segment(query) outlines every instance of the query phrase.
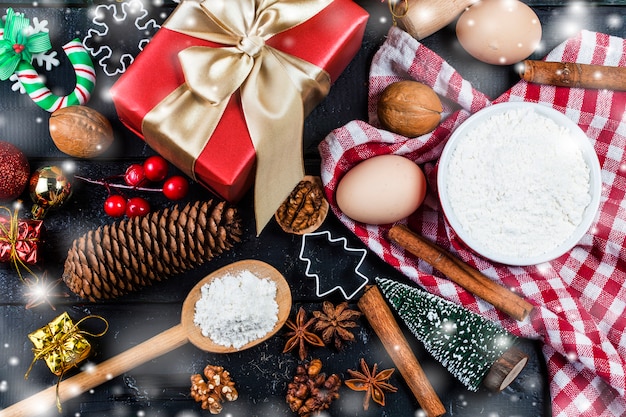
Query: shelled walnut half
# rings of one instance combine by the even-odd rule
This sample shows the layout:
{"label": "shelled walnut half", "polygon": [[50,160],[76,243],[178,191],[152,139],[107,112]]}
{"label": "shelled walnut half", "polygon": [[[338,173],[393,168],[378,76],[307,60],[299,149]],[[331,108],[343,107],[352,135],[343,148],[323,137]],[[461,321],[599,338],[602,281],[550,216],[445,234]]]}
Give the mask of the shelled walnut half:
{"label": "shelled walnut half", "polygon": [[299,235],[313,232],[323,224],[328,212],[329,205],[324,196],[323,187],[320,177],[311,176],[305,176],[278,209],[275,214],[276,221],[285,232]]}
{"label": "shelled walnut half", "polygon": [[222,367],[208,364],[204,370],[204,377],[198,373],[191,376],[191,396],[195,401],[200,402],[203,409],[207,410],[212,414],[218,414],[224,409],[222,405],[224,401],[235,401],[238,397],[238,393],[228,371]]}

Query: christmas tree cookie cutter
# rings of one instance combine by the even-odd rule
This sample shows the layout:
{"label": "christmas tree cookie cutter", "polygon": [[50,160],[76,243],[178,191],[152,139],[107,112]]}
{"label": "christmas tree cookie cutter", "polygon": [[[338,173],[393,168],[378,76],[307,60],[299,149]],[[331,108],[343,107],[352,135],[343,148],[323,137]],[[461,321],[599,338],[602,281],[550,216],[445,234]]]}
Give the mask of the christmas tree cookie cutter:
{"label": "christmas tree cookie cutter", "polygon": [[79,39],[75,39],[64,45],[63,49],[74,70],[76,78],[76,84],[74,90],[66,96],[57,96],[46,86],[43,79],[35,69],[32,64],[34,56],[49,51],[51,47],[49,36],[42,23],[35,28],[30,25],[30,20],[22,14],[15,12],[12,8],[8,8],[5,16],[0,21],[0,80],[4,81],[15,76],[23,89],[38,106],[51,113],[60,108],[75,105],[81,105],[88,102],[95,86],[96,76],[94,66],[88,52],[83,46]]}
{"label": "christmas tree cookie cutter", "polygon": [[[349,246],[346,237],[333,238],[329,231],[321,231],[303,235],[299,259],[306,263],[305,275],[316,280],[316,295],[319,297],[324,297],[335,291],[339,291],[346,300],[350,300],[362,290],[369,282],[368,277],[361,273],[359,269],[362,265],[368,252],[364,249],[353,248]],[[331,274],[335,273],[339,273],[341,279],[347,280],[341,285],[328,285],[326,274],[321,274],[317,266],[322,263],[331,260],[321,256],[313,257],[314,253],[310,246],[314,245],[311,241],[316,241],[321,240],[321,244],[316,245],[317,251],[329,251],[336,257],[353,257],[353,262],[350,266],[349,273],[331,267]],[[341,250],[340,254],[335,250],[338,245]]]}

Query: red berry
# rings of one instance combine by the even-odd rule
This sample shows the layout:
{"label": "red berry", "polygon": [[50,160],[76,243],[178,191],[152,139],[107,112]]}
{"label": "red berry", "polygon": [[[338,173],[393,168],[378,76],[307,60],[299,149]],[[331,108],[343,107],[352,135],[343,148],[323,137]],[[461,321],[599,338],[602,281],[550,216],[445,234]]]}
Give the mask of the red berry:
{"label": "red berry", "polygon": [[171,200],[178,200],[184,198],[187,194],[189,188],[189,184],[186,178],[182,176],[178,175],[174,175],[166,180],[163,186],[163,193],[165,197]]}
{"label": "red berry", "polygon": [[127,205],[127,200],[119,194],[115,194],[109,196],[104,203],[104,210],[106,214],[112,217],[120,217],[124,215],[126,211]]}
{"label": "red berry", "polygon": [[150,212],[150,206],[148,202],[144,198],[140,197],[133,197],[128,200],[125,212],[126,216],[131,217],[142,216]]}
{"label": "red berry", "polygon": [[168,162],[162,157],[158,155],[154,155],[147,158],[144,162],[143,167],[145,176],[148,180],[157,182],[163,180],[167,175],[169,167]]}
{"label": "red berry", "polygon": [[139,187],[145,182],[146,178],[142,164],[131,164],[125,172],[124,176],[124,180],[127,185],[135,187]]}

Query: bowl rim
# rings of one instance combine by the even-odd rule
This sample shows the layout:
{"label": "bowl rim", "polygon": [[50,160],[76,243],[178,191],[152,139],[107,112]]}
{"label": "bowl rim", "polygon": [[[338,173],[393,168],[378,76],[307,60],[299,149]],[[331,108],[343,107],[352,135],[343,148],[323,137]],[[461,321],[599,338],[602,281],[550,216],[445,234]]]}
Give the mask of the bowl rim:
{"label": "bowl rim", "polygon": [[[506,102],[493,104],[480,110],[469,117],[454,130],[445,145],[437,164],[437,184],[439,200],[445,220],[464,245],[476,253],[492,261],[513,266],[525,266],[536,265],[556,259],[573,249],[585,235],[597,218],[602,188],[601,170],[599,160],[590,139],[578,125],[563,113],[545,104],[519,101],[521,102]],[[448,164],[455,148],[459,141],[465,137],[467,132],[483,121],[494,115],[516,109],[529,109],[552,120],[570,131],[572,138],[579,146],[590,171],[590,188],[591,200],[584,210],[583,218],[570,237],[553,249],[544,253],[529,257],[518,257],[496,253],[472,239],[455,216],[448,197],[446,183],[447,172],[445,168]]]}

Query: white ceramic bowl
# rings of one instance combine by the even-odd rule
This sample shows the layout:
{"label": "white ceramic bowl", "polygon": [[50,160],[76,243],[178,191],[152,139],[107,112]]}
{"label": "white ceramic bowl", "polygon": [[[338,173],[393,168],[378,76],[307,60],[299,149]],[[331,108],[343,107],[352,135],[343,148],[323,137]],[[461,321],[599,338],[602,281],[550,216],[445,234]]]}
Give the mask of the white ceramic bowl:
{"label": "white ceramic bowl", "polygon": [[[600,166],[597,155],[589,139],[577,124],[562,113],[544,105],[525,102],[507,102],[490,106],[472,115],[455,130],[445,146],[439,161],[437,180],[439,197],[444,215],[449,224],[461,240],[472,250],[482,256],[496,262],[509,265],[520,266],[534,265],[552,260],[559,257],[572,249],[585,234],[595,220],[599,205],[602,184]],[[574,142],[581,149],[583,158],[589,169],[589,192],[591,198],[589,204],[585,207],[582,219],[569,238],[545,252],[528,256],[519,256],[508,253],[496,253],[492,247],[474,239],[463,226],[452,207],[448,193],[449,164],[456,147],[467,135],[471,131],[487,121],[491,116],[512,110],[531,109],[538,114],[551,119],[559,125],[568,129]]]}

